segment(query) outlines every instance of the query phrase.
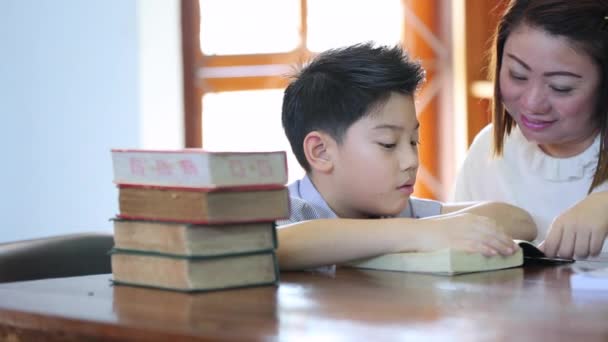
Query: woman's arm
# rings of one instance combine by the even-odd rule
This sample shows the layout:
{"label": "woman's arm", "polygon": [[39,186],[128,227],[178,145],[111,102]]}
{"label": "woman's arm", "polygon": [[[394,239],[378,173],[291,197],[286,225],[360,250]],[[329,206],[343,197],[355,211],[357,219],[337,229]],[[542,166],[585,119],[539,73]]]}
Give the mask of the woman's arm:
{"label": "woman's arm", "polygon": [[531,241],[537,238],[537,228],[530,214],[526,211],[518,207],[508,204],[500,202],[460,202],[458,203],[447,203],[442,206],[442,214],[467,213],[488,217],[493,219],[500,223],[505,230],[505,233],[515,239]]}

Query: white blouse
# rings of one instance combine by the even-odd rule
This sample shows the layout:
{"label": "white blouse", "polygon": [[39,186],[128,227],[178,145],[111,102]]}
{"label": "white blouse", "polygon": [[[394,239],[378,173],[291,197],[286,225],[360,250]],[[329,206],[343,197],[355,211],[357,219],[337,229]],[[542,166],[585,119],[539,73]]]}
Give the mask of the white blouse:
{"label": "white blouse", "polygon": [[[475,138],[457,177],[454,194],[454,201],[481,201],[485,200],[500,201],[521,207],[531,214],[538,228],[537,243],[543,240],[554,218],[586,197],[596,168],[600,141],[599,134],[591,146],[578,155],[567,158],[557,158],[547,155],[534,143],[528,142],[516,126],[504,142],[504,152],[502,158],[497,158],[492,155],[492,124],[483,129]],[[595,188],[593,192],[608,190],[608,182]]]}

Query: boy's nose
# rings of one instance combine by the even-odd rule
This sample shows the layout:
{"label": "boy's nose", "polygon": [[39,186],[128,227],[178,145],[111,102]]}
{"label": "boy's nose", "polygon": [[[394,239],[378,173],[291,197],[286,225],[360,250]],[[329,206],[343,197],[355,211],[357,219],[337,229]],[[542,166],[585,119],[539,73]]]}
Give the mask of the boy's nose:
{"label": "boy's nose", "polygon": [[400,154],[399,166],[401,171],[406,171],[417,168],[419,163],[418,155],[417,151],[417,147],[413,147],[403,153]]}

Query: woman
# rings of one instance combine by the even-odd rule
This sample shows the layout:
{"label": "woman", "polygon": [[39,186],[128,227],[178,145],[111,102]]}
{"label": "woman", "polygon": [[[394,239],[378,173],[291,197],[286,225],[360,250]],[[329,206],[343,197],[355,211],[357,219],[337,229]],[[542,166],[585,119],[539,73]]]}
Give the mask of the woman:
{"label": "woman", "polygon": [[491,72],[494,83],[493,123],[482,130],[474,140],[456,182],[455,200],[485,200],[504,201],[521,207],[531,213],[538,227],[537,241],[548,256],[554,256],[583,258],[600,253],[608,231],[608,52],[608,0],[512,0],[499,23],[495,37]]}

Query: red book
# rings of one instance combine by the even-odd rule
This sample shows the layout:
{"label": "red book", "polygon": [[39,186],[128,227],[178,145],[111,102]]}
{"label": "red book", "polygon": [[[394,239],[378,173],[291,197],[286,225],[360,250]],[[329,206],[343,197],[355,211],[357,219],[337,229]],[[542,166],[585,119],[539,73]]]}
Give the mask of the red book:
{"label": "red book", "polygon": [[185,188],[178,188],[132,185],[119,185],[119,218],[193,223],[198,224],[221,224],[243,222],[263,222],[286,218],[289,216],[289,194],[287,188],[283,185],[267,186],[263,189],[257,187],[253,189],[248,187],[215,189]]}

